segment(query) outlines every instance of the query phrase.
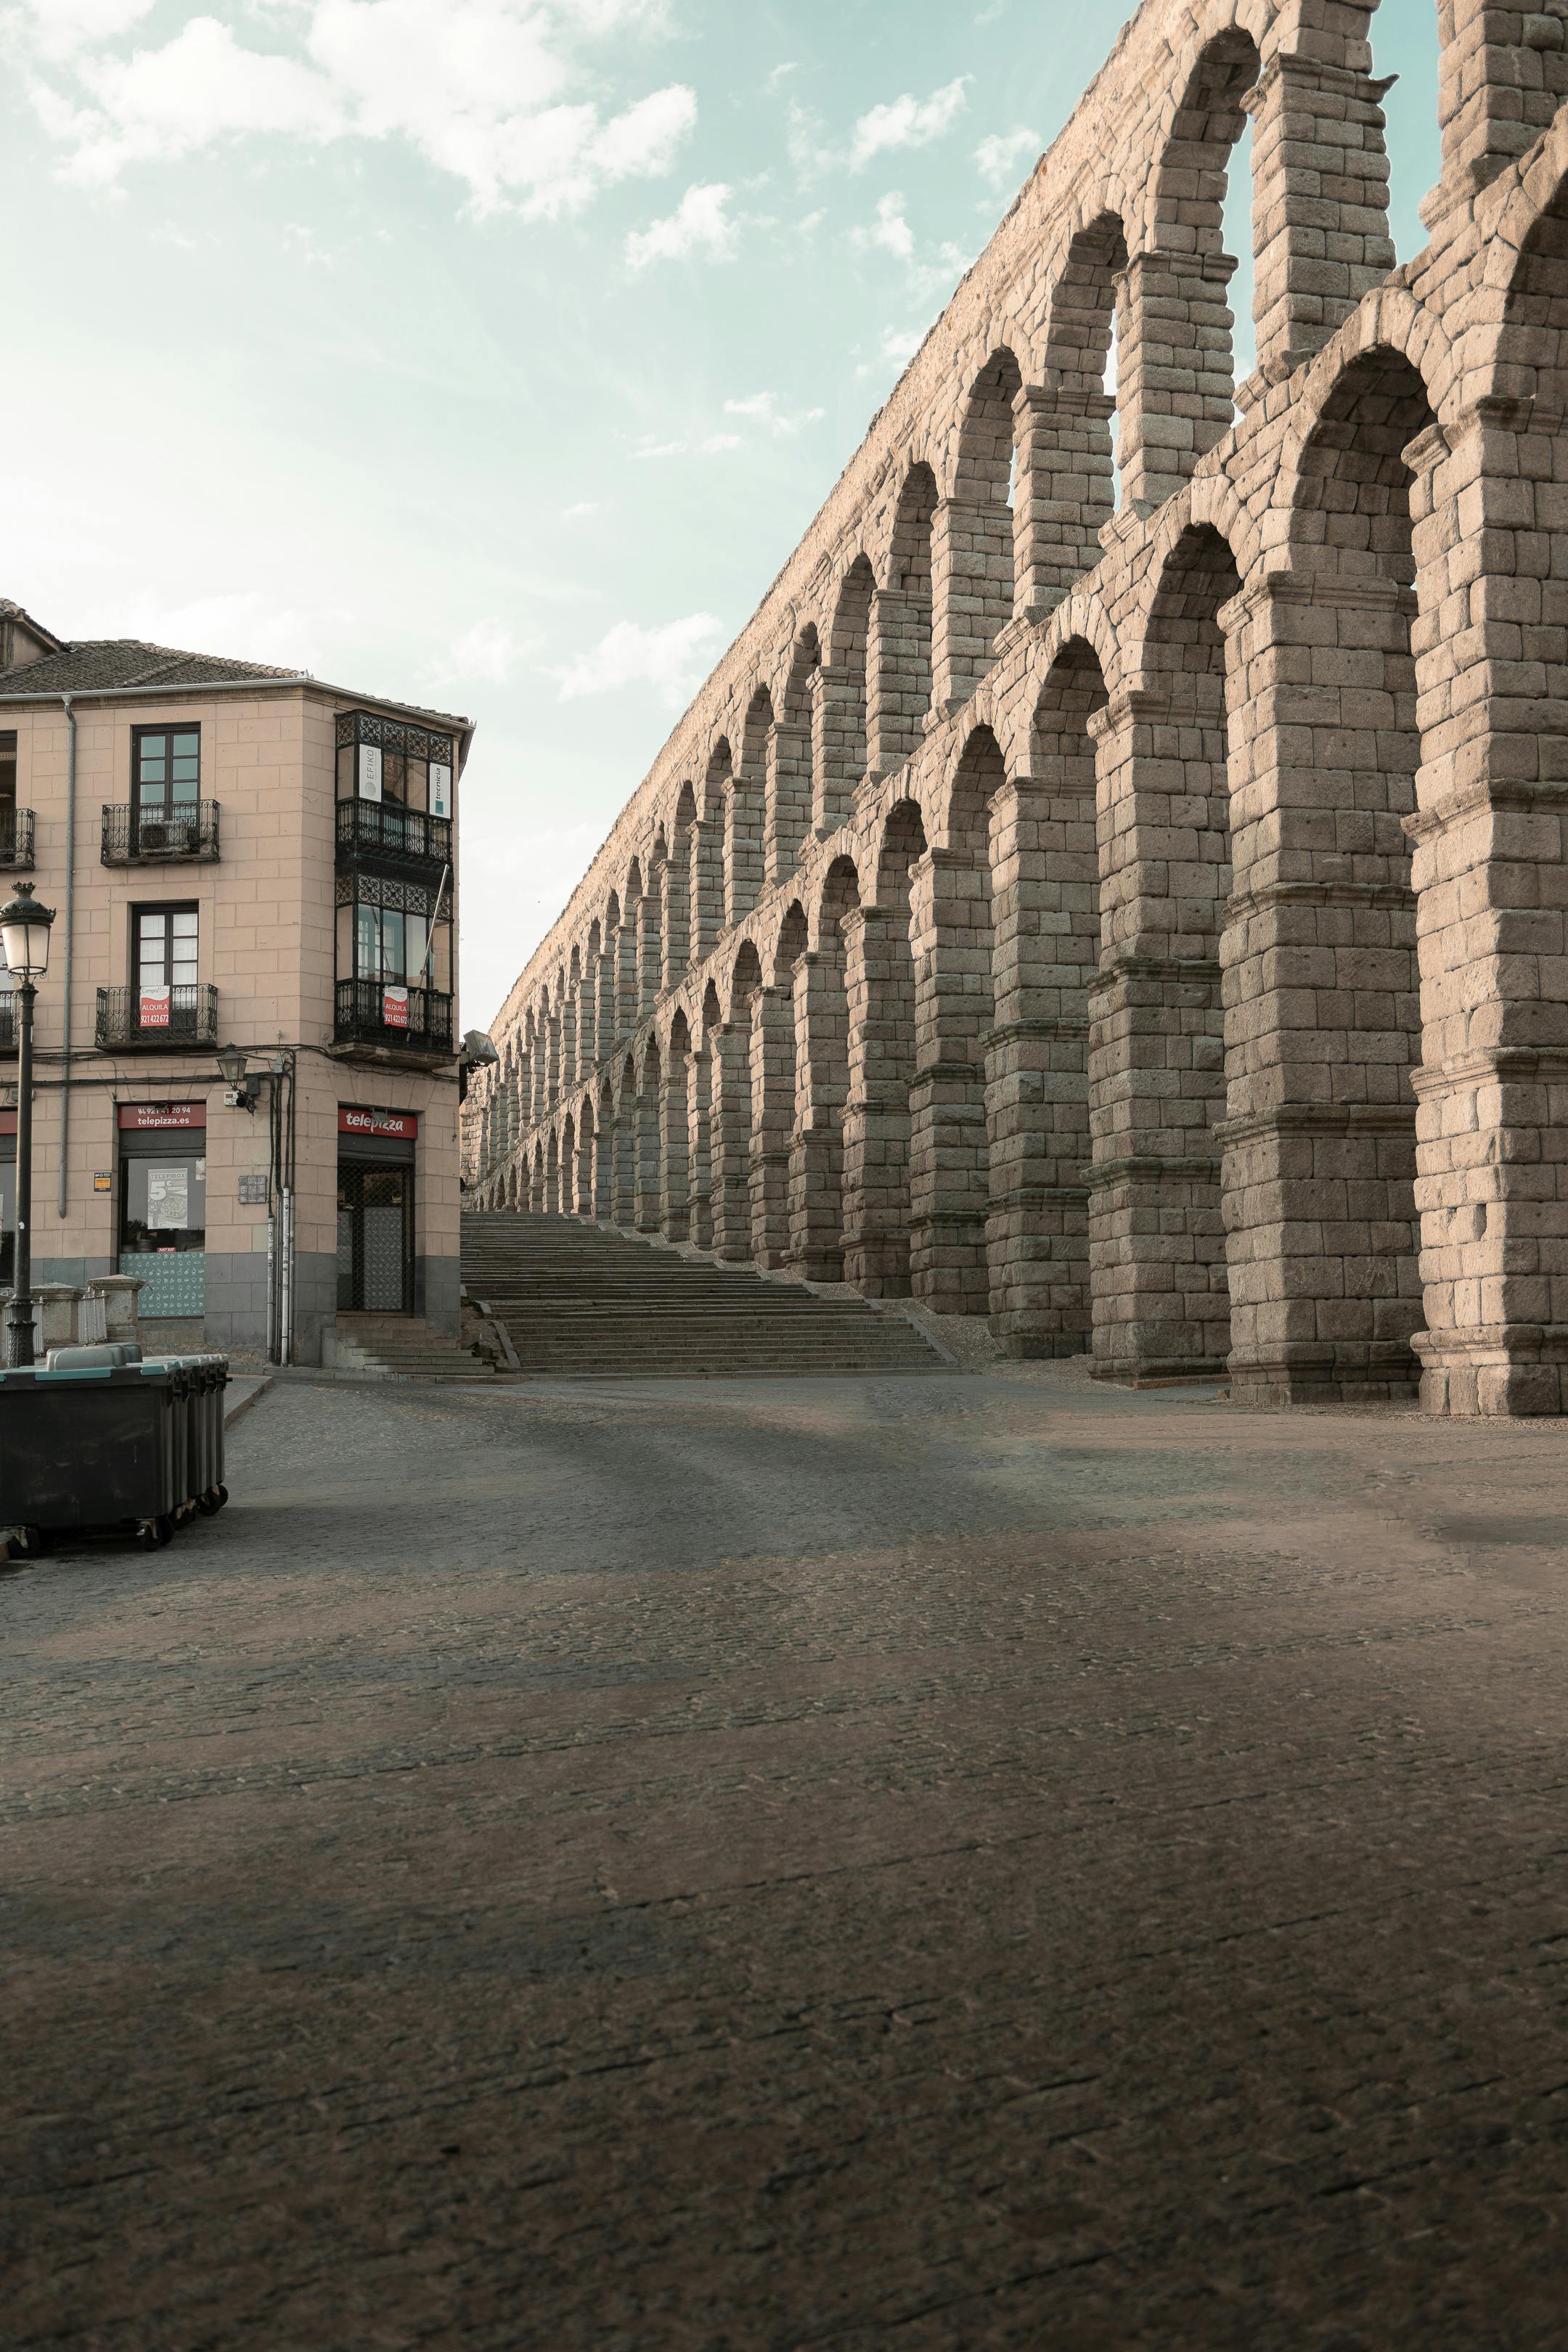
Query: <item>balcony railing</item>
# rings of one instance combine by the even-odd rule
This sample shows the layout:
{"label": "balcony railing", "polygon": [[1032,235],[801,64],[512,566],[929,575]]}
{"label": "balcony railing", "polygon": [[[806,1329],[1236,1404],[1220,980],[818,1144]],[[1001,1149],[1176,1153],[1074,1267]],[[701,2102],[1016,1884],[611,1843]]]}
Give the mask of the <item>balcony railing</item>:
{"label": "balcony railing", "polygon": [[16,1008],[12,1000],[12,992],[8,989],[0,992],[0,1055],[12,1055],[17,1051],[17,1024]]}
{"label": "balcony railing", "polygon": [[0,869],[28,870],[34,866],[34,813],[28,809],[16,808],[8,804],[0,807]]}
{"label": "balcony railing", "polygon": [[182,1050],[198,1046],[216,1046],[218,1039],[217,989],[212,984],[188,984],[160,991],[139,989],[100,989],[97,993],[96,1045],[102,1050]]}
{"label": "balcony railing", "polygon": [[201,801],[164,810],[141,810],[132,805],[104,805],[102,812],[101,862],[108,866],[192,860],[212,861],[219,857],[219,804],[215,801]]}
{"label": "balcony railing", "polygon": [[337,982],[334,1037],[339,1045],[366,1045],[418,1054],[441,1055],[452,1052],[452,999],[449,993],[416,986],[402,990],[378,981],[350,980]]}
{"label": "balcony railing", "polygon": [[339,865],[350,865],[364,857],[396,866],[437,870],[451,862],[452,821],[387,801],[378,803],[354,799],[341,801],[337,806],[337,856]]}

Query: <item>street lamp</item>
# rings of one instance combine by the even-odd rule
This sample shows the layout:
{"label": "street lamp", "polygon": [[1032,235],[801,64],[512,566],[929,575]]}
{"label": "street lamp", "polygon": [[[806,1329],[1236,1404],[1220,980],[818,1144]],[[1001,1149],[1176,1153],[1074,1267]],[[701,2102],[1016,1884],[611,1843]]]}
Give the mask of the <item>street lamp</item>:
{"label": "street lamp", "polygon": [[17,1111],[16,1218],[14,1287],[9,1320],[9,1362],[17,1368],[35,1363],[31,1275],[32,1085],[33,1022],[37,985],[47,970],[50,931],[56,914],[33,899],[33,884],[24,882],[10,903],[0,910],[0,945],[19,1001]]}
{"label": "street lamp", "polygon": [[217,1052],[216,1060],[220,1074],[229,1090],[229,1098],[234,1106],[254,1113],[258,1097],[247,1087],[247,1050],[231,1045]]}

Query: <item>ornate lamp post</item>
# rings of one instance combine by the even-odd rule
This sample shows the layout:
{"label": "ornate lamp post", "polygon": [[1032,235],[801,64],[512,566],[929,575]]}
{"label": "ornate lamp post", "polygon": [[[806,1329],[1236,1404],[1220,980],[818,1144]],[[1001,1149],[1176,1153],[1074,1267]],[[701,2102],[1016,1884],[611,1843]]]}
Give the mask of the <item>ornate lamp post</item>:
{"label": "ornate lamp post", "polygon": [[16,1222],[14,1288],[9,1321],[9,1362],[15,1367],[31,1366],[35,1360],[31,1275],[32,1108],[33,1022],[37,982],[47,972],[53,911],[34,901],[32,884],[24,882],[10,903],[0,909],[0,945],[18,998],[18,1037]]}

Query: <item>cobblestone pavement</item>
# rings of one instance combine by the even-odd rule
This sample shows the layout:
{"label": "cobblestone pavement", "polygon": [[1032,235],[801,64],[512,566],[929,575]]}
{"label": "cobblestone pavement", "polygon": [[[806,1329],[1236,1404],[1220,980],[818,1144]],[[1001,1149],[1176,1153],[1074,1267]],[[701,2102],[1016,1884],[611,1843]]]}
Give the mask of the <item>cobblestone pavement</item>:
{"label": "cobblestone pavement", "polygon": [[952,1377],[454,1392],[280,1386],[232,1434],[233,1507],[156,1555],[82,1548],[5,1575],[4,2158],[12,2345],[177,2352],[430,2346],[934,2352],[988,2347],[1337,2352],[1563,2346],[1568,2338],[1568,1860],[1563,1704],[1568,1425],[1239,1413],[1199,1393],[1109,1394],[1071,1378]]}

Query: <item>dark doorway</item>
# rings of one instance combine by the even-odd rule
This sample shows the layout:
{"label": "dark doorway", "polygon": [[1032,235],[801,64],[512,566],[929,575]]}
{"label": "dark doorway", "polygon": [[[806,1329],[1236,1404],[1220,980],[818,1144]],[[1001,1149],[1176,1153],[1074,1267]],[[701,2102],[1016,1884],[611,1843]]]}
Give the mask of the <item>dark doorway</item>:
{"label": "dark doorway", "polygon": [[337,1299],[339,1310],[403,1313],[411,1311],[414,1173],[412,1166],[360,1163],[340,1160],[338,1187]]}

